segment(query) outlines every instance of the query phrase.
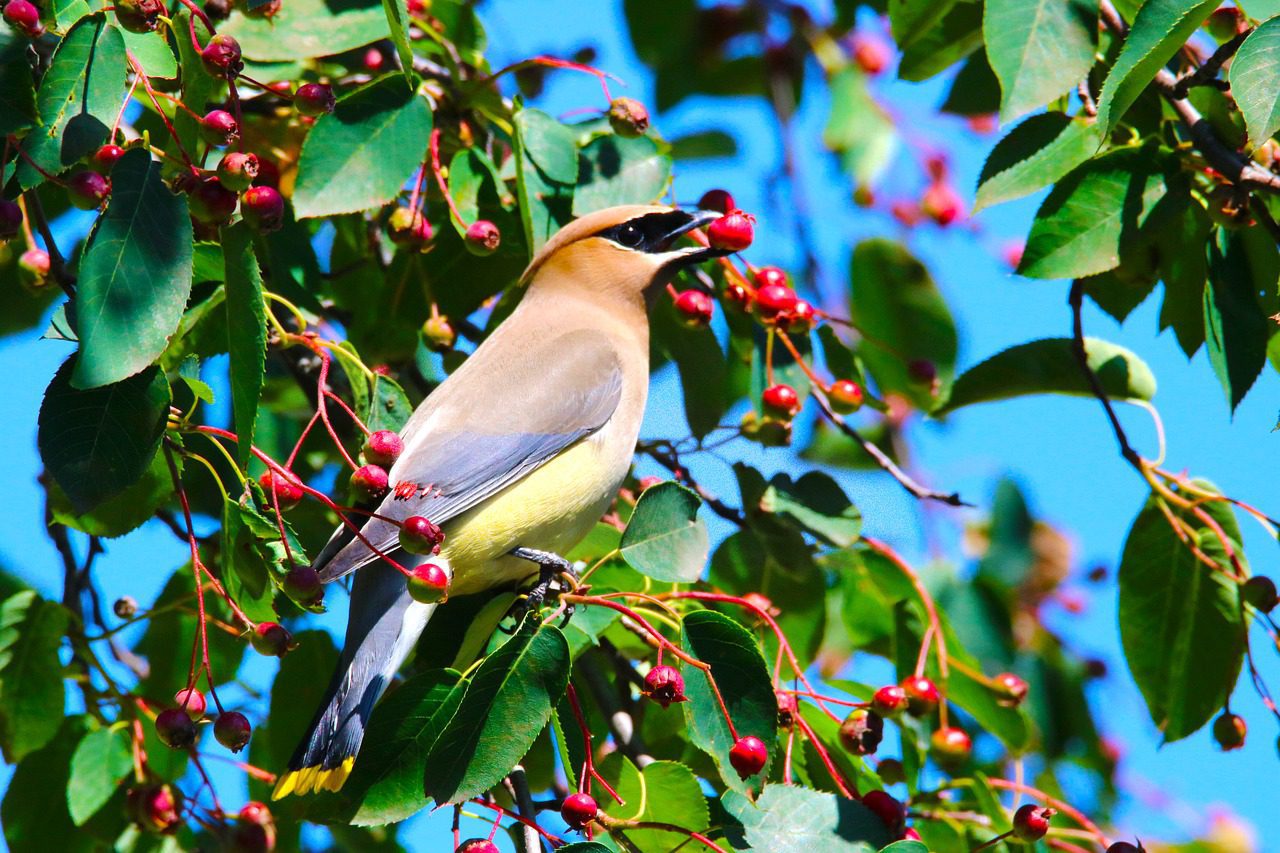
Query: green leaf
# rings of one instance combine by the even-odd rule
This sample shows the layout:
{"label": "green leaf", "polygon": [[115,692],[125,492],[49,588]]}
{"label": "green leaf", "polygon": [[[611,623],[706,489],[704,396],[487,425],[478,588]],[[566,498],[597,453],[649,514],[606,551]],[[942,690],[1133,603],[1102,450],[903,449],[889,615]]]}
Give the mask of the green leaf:
{"label": "green leaf", "polygon": [[308,134],[302,148],[293,203],[296,216],[305,218],[363,211],[392,201],[421,161],[432,126],[432,116],[426,101],[403,85],[403,78],[393,75],[375,81],[341,98],[332,113],[320,117]]}
{"label": "green leaf", "polygon": [[860,802],[795,786],[773,784],[766,787],[754,804],[737,792],[727,792],[722,798],[725,809],[742,823],[747,844],[753,849],[773,853],[870,853],[889,843],[892,839],[884,822]]}
{"label": "green leaf", "polygon": [[728,407],[728,363],[714,332],[710,327],[690,329],[681,324],[672,300],[659,300],[662,304],[650,313],[652,347],[674,361],[679,374],[684,407],[683,411],[692,434],[703,438],[718,426]]}
{"label": "green leaf", "polygon": [[957,349],[956,329],[948,307],[926,268],[901,244],[877,237],[858,244],[853,253],[850,278],[852,284],[851,312],[866,341],[859,350],[882,395],[891,391],[899,393],[926,412],[935,405],[934,389],[912,376],[908,366],[915,361],[930,361],[936,370],[939,391],[944,395],[953,375]]}
{"label": "green leaf", "polygon": [[620,551],[627,563],[639,571],[657,580],[680,583],[695,581],[701,574],[709,552],[709,540],[706,525],[696,516],[702,500],[692,490],[673,482],[665,482],[645,490],[641,495],[621,539]]}
{"label": "green leaf", "polygon": [[676,160],[696,160],[735,156],[738,152],[738,146],[735,138],[724,131],[716,130],[708,130],[684,135],[671,140],[671,157]]}
{"label": "green leaf", "polygon": [[828,544],[838,547],[848,547],[857,541],[862,527],[861,513],[835,481],[828,475],[819,471],[810,471],[794,482],[785,473],[774,476],[760,501],[760,509],[791,519],[794,524]]}
{"label": "green leaf", "polygon": [[[1051,393],[1093,397],[1093,391],[1075,359],[1070,338],[1054,338],[1034,341],[1008,348],[969,369],[955,380],[949,399],[932,414],[940,417],[966,405],[1014,398],[1030,394]],[[1151,400],[1156,390],[1156,379],[1147,365],[1135,354],[1124,348],[1097,338],[1085,338],[1085,349],[1089,365],[1098,376],[1108,396],[1118,400]]]}
{"label": "green leaf", "polygon": [[661,199],[671,181],[672,160],[651,137],[643,136],[629,139],[610,134],[597,137],[580,150],[579,169],[572,207],[574,216],[580,216],[609,207],[625,204],[649,204]]}
{"label": "green leaf", "polygon": [[75,825],[81,826],[110,800],[121,782],[133,770],[133,758],[127,734],[123,729],[105,728],[88,733],[77,746],[70,762],[71,775],[66,791],[68,811]]}
{"label": "green leaf", "polygon": [[[86,513],[77,513],[71,505],[69,499],[56,482],[50,484],[50,507],[55,521],[90,535],[108,538],[123,536],[150,520],[156,512],[173,494],[173,483],[170,470],[163,456],[157,452],[152,458],[150,465],[139,480],[116,495],[102,502]],[[182,460],[174,459],[179,465]]]}
{"label": "green leaf", "polygon": [[1098,7],[1087,0],[986,0],[983,16],[983,29],[988,60],[1001,84],[1002,94],[1000,113],[1001,121],[1008,121],[1044,105],[1070,90],[1079,80],[1084,78],[1093,64],[1097,35]]}
{"label": "green leaf", "polygon": [[[1242,665],[1246,627],[1236,584],[1222,575],[1233,572],[1219,539],[1191,514],[1170,507],[1174,515],[1191,525],[1192,542],[1221,567],[1217,572],[1202,564],[1175,532],[1153,495],[1142,509],[1129,532],[1119,567],[1119,620],[1122,644],[1128,666],[1147,704],[1152,721],[1163,733],[1166,743],[1182,739],[1200,728],[1222,707],[1234,685]],[[1227,503],[1208,502],[1201,505],[1227,533],[1233,550],[1240,553],[1239,533]]]}
{"label": "green leaf", "polygon": [[1146,0],[1139,9],[1119,54],[1103,84],[1098,103],[1098,124],[1104,133],[1109,133],[1159,71],[1187,41],[1218,4],[1215,0]]}
{"label": "green leaf", "polygon": [[[640,775],[642,785],[641,796],[635,803],[636,807],[643,807],[637,816],[640,821],[659,822],[700,833],[708,828],[710,820],[707,802],[697,779],[688,767],[675,761],[655,761],[645,766]],[[626,835],[640,850],[675,850],[689,841],[689,834],[650,829],[625,830]]]}
{"label": "green leaf", "polygon": [[163,37],[157,38],[154,33],[136,33],[121,29],[120,33],[129,54],[136,58],[147,75],[152,78],[161,78],[165,80],[174,80],[178,78],[178,68],[176,59],[168,39]]}
{"label": "green leaf", "polygon": [[237,453],[241,465],[247,469],[252,457],[252,446],[258,410],[265,379],[265,353],[267,328],[261,273],[252,245],[253,234],[246,223],[242,222],[222,230],[225,259],[226,305],[228,324],[228,343],[230,355],[230,382],[232,394],[233,421],[238,438]]}
{"label": "green leaf", "polygon": [[1170,227],[1161,231],[1158,244],[1160,276],[1164,283],[1164,297],[1160,312],[1160,329],[1172,328],[1179,345],[1188,358],[1193,356],[1205,339],[1203,295],[1207,280],[1207,254],[1206,247],[1213,225],[1203,208],[1198,204],[1188,205],[1181,218]]}
{"label": "green leaf", "polygon": [[70,384],[74,360],[70,359],[61,366],[45,393],[39,416],[38,441],[41,457],[53,478],[66,493],[76,511],[83,514],[138,481],[153,460],[165,425],[170,401],[170,389],[163,373],[153,367],[113,384],[82,391]]}
{"label": "green leaf", "polygon": [[570,662],[568,645],[562,633],[553,625],[542,625],[534,613],[526,618],[514,635],[482,662],[475,672],[457,710],[432,747],[425,764],[424,790],[439,803],[457,803],[483,792],[505,777],[528,749],[551,717],[552,709],[568,684]]}
{"label": "green leaf", "polygon": [[[407,3],[403,0],[382,0],[384,10],[391,35],[391,39],[395,47],[403,69],[408,73],[413,67],[414,56],[408,33],[410,24]],[[411,86],[411,81],[407,78],[406,83]]]}
{"label": "green leaf", "polygon": [[1001,93],[999,82],[991,68],[985,50],[976,52],[967,59],[953,78],[947,97],[939,109],[943,113],[970,117],[994,115],[999,111]]}
{"label": "green leaf", "polygon": [[481,195],[485,196],[485,202],[495,201],[505,192],[505,188],[493,163],[488,156],[474,148],[458,150],[449,164],[448,181],[449,189],[460,216],[451,216],[451,220],[460,235],[465,236],[468,225],[481,218]]}
{"label": "green leaf", "polygon": [[222,579],[227,592],[241,609],[254,621],[275,621],[276,617],[272,605],[275,588],[271,582],[269,561],[260,548],[259,532],[264,526],[271,531],[271,523],[254,508],[228,498],[224,503],[222,522]]}
{"label": "green leaf", "polygon": [[[219,25],[218,32],[233,36],[239,41],[245,58],[262,62],[299,60],[338,54],[389,37],[391,30],[381,0],[351,0],[338,4],[317,0],[293,0],[272,17],[256,19],[237,14]],[[383,80],[405,91],[404,78],[393,75]],[[415,145],[414,157],[420,157],[425,149],[426,138],[425,134]]]}
{"label": "green leaf", "polygon": [[1266,362],[1267,339],[1272,328],[1258,302],[1257,293],[1274,294],[1277,280],[1275,245],[1268,245],[1261,256],[1250,251],[1246,232],[1218,229],[1217,237],[1209,243],[1208,285],[1203,294],[1205,339],[1208,356],[1233,412],[1249,391]]}
{"label": "green leaf", "polygon": [[9,782],[0,811],[0,822],[10,853],[44,853],[53,849],[63,853],[89,853],[102,847],[91,835],[74,825],[68,812],[66,793],[70,777],[72,756],[87,728],[87,718],[82,715],[63,718],[60,710],[50,719],[57,734],[44,748],[27,756],[16,768]]}
{"label": "green leaf", "polygon": [[904,80],[921,81],[936,75],[982,46],[982,4],[961,0],[890,0],[889,9],[892,33],[902,52],[898,70],[899,77]]}
{"label": "green leaf", "polygon": [[1015,127],[995,145],[984,164],[979,178],[974,211],[1025,196],[1058,181],[1096,153],[1102,141],[1095,124],[1054,112],[1046,112],[1029,118]]}
{"label": "green leaf", "polygon": [[[561,227],[572,220],[573,187],[577,179],[576,143],[573,132],[538,110],[526,108],[516,113],[514,121],[516,131],[515,162],[520,213],[529,252],[534,254]],[[544,171],[543,162],[550,163],[557,174],[569,176],[560,181]],[[565,165],[571,153],[573,165],[571,174]]]}
{"label": "green leaf", "polygon": [[389,377],[374,374],[373,383],[368,412],[365,425],[372,431],[385,430],[399,432],[413,413],[413,407],[399,384]]}
{"label": "green leaf", "polygon": [[1058,183],[1037,211],[1018,270],[1021,275],[1044,279],[1084,277],[1104,272],[1117,266],[1121,259],[1121,247],[1134,241],[1137,231],[1163,201],[1171,197],[1170,182],[1162,171],[1166,164],[1149,150],[1125,149],[1105,154],[1078,167]]}
{"label": "green leaf", "polygon": [[39,125],[40,117],[36,104],[36,95],[30,66],[26,56],[28,41],[19,37],[12,30],[0,30],[0,137],[14,134]]}
{"label": "green leaf", "polygon": [[112,170],[112,195],[81,263],[77,297],[77,329],[82,343],[71,383],[78,388],[95,388],[125,379],[151,364],[164,350],[180,322],[190,292],[193,266],[193,234],[185,197],[172,193],[161,178],[161,162],[152,160],[149,150],[135,148],[127,152]]}
{"label": "green leaf", "polygon": [[844,169],[859,187],[873,184],[885,173],[898,149],[899,137],[895,123],[869,91],[865,74],[852,65],[839,70],[830,78],[831,110],[823,134],[823,144],[839,155]]}
{"label": "green leaf", "polygon": [[41,127],[24,137],[21,151],[35,163],[18,162],[17,175],[21,187],[26,190],[45,180],[36,166],[51,174],[59,174],[105,142],[123,98],[126,63],[123,41],[117,29],[106,25],[103,14],[98,14],[79,20],[60,42],[36,94]]}
{"label": "green leaf", "polygon": [[[770,747],[770,761],[772,765],[776,730],[776,698],[765,662],[752,635],[736,621],[715,611],[699,610],[683,619],[682,646],[685,651],[708,665],[739,737],[754,735]],[[729,753],[735,741],[706,674],[696,667],[686,666],[683,670],[688,701],[682,705],[690,741],[713,758],[725,784],[734,791],[745,792],[767,776],[768,765],[760,773],[743,781],[729,763]]]}
{"label": "green leaf", "polygon": [[516,114],[515,121],[519,134],[521,146],[535,165],[551,180],[559,183],[573,185],[579,180],[579,162],[576,135],[573,129],[563,124],[550,115],[537,109],[527,108]]}
{"label": "green leaf", "polygon": [[33,590],[14,594],[0,606],[0,746],[7,762],[14,763],[48,743],[57,731],[63,716],[64,692],[58,651],[68,624],[69,614],[61,605],[42,599]]}

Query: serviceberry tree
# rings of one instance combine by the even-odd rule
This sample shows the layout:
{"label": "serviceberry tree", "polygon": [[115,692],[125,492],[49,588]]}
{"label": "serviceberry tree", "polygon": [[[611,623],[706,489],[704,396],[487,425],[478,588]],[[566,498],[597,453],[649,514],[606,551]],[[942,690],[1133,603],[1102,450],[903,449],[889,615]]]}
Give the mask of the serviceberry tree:
{"label": "serviceberry tree", "polygon": [[[1276,584],[1250,567],[1239,524],[1278,534],[1275,516],[1214,488],[1212,458],[1166,461],[1152,372],[1136,352],[1085,334],[1085,299],[1120,321],[1161,285],[1161,321],[1189,358],[1202,348],[1233,412],[1277,351],[1280,214],[1280,6],[1260,0],[838,0],[832,4],[623,0],[632,46],[654,75],[655,104],[624,96],[590,49],[491,67],[482,8],[467,0],[116,0],[0,0],[0,334],[43,334],[74,349],[47,385],[38,425],[49,540],[66,565],[63,597],[50,601],[6,574],[0,621],[0,749],[15,769],[0,811],[10,850],[310,849],[323,825],[340,849],[399,849],[398,823],[430,807],[450,810],[453,825],[419,849],[612,851],[961,851],[1042,842],[1059,851],[1142,849],[1110,831],[1117,763],[1084,696],[1092,666],[1039,617],[1070,571],[1062,539],[1007,481],[988,508],[913,471],[912,423],[1032,393],[1085,396],[1113,431],[1118,453],[1095,464],[1129,466],[1150,492],[1143,507],[1099,505],[1098,512],[1136,512],[1118,568],[1119,631],[1129,671],[1165,741],[1199,735],[1231,751],[1272,723],[1233,712],[1233,691],[1253,691],[1278,716],[1255,657],[1276,654]],[[430,561],[444,534],[422,515],[403,522],[399,545],[426,560],[405,579],[416,601],[447,601],[371,721],[364,748],[343,790],[265,804],[338,656],[332,638],[309,620],[342,596],[308,565],[335,526],[357,527],[381,497],[419,486],[388,479],[408,414],[521,299],[516,281],[532,253],[573,217],[614,205],[679,199],[725,214],[691,239],[738,253],[679,276],[653,309],[653,367],[679,373],[686,429],[641,441],[636,459],[669,477],[633,477],[572,558],[580,568],[542,608],[527,612],[517,588],[450,598],[448,573]],[[756,219],[725,190],[689,186],[678,177],[684,159],[733,152],[733,137],[719,129],[667,141],[661,115],[689,97],[761,101],[783,141],[795,136],[798,104],[823,92],[831,107],[822,141],[848,179],[848,200],[886,233],[852,245],[848,285],[835,295],[809,232],[789,142],[779,189],[797,220],[795,270],[756,262]],[[973,229],[971,211],[1048,190],[1022,244],[992,248],[1021,277],[1066,281],[1061,336],[1018,343],[960,371],[955,320],[931,274],[905,244],[914,229]],[[858,468],[968,531],[976,558],[965,575],[914,566],[891,541],[869,535],[840,481]],[[1003,130],[972,193],[957,187],[945,152],[899,148],[912,138],[879,84],[894,69],[901,80],[951,79],[938,121],[959,115],[976,135]],[[188,549],[156,600],[103,602],[98,555],[142,524],[168,528]],[[535,107],[546,74],[590,75],[600,95],[562,119]],[[1162,446],[1144,451],[1129,440],[1116,409],[1129,403],[1150,413]],[[270,660],[270,688],[258,694],[236,686],[248,649]],[[728,461],[737,494],[712,494],[698,471]],[[772,448],[795,469],[766,477],[750,445]],[[883,657],[896,675],[870,684],[858,663]],[[914,170],[924,190],[907,198],[902,171]],[[214,395],[230,397],[229,421],[218,420]]]}

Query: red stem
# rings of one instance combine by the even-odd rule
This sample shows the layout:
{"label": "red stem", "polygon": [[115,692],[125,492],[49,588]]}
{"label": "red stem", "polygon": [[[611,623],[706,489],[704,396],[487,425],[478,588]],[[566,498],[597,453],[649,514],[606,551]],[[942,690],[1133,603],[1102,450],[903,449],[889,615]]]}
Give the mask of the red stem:
{"label": "red stem", "polygon": [[[855,798],[855,794],[846,784],[839,771],[835,766],[823,744],[819,741],[809,724],[797,713],[794,718],[796,724],[818,753],[820,758],[842,795],[851,799]],[[857,790],[855,785],[852,790]]]}
{"label": "red stem", "polygon": [[434,177],[450,211],[457,223],[464,227],[468,225],[461,215],[449,191],[446,180],[443,175],[439,155],[439,146],[440,130],[437,126],[432,131],[429,142],[430,163]]}

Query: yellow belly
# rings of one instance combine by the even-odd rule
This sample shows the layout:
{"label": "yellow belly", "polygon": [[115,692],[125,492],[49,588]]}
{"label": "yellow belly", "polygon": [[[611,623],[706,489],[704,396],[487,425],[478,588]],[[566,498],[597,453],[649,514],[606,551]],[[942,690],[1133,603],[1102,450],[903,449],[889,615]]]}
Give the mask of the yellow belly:
{"label": "yellow belly", "polygon": [[446,539],[441,552],[453,572],[451,594],[463,595],[536,575],[538,567],[528,561],[507,556],[511,548],[524,547],[564,554],[581,540],[608,507],[628,469],[629,454],[615,460],[607,442],[587,438],[480,505],[444,525]]}

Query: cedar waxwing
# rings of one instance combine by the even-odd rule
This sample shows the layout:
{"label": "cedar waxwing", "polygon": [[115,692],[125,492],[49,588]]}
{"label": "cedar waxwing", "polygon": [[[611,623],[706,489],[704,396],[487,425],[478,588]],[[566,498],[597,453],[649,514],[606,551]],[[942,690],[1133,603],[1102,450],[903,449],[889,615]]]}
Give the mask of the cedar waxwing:
{"label": "cedar waxwing", "polygon": [[[463,595],[503,586],[517,588],[540,576],[542,585],[566,562],[560,557],[584,537],[610,505],[629,470],[644,411],[649,381],[648,302],[679,268],[726,253],[712,249],[671,247],[679,236],[720,216],[653,206],[620,206],[589,214],[565,226],[537,253],[520,280],[529,287],[515,311],[420,405],[402,430],[404,449],[388,473],[391,491],[361,530],[366,541],[409,568],[426,561],[399,549],[397,521],[421,515],[440,525],[446,536],[438,555],[428,558],[451,572],[450,594]],[[351,593],[344,648],[324,702],[274,790],[273,798],[341,788],[354,764],[372,708],[411,651],[437,605],[416,602],[409,596],[404,575],[377,556],[367,543],[340,528],[313,564],[324,582],[357,571]]]}

